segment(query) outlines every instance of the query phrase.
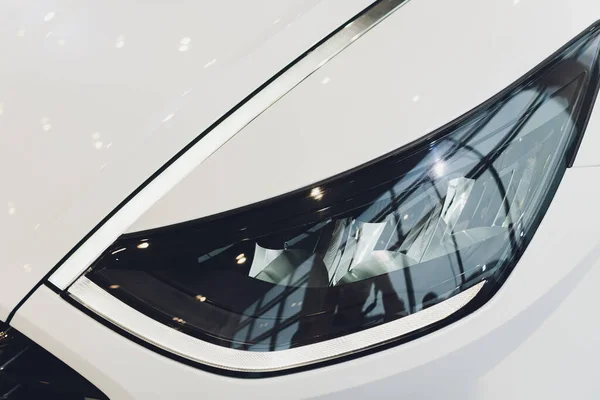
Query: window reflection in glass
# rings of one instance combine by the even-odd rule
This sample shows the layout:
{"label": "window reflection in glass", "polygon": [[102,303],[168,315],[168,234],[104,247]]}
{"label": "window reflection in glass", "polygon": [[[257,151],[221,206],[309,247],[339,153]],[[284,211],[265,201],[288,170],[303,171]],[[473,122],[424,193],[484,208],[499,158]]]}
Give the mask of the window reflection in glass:
{"label": "window reflection in glass", "polygon": [[100,259],[87,276],[119,298],[156,319],[185,332],[222,346],[252,351],[272,351],[301,346],[353,333],[416,313],[449,298],[483,280],[498,282],[518,259],[534,231],[566,167],[566,155],[580,129],[582,98],[590,83],[590,72],[598,53],[598,38],[589,35],[573,46],[571,51],[516,89],[461,120],[460,124],[367,166],[311,188],[241,210],[206,219],[122,237]]}

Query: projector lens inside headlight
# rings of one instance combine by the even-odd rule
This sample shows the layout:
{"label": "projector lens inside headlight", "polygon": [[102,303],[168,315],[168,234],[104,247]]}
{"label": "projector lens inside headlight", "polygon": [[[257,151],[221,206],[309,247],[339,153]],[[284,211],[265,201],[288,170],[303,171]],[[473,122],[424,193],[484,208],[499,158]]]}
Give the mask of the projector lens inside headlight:
{"label": "projector lens inside headlight", "polygon": [[586,124],[597,88],[598,34],[591,30],[514,86],[467,115],[427,137],[371,163],[308,188],[224,214],[144,232],[121,236],[95,263],[85,277],[143,314],[186,334],[223,347],[256,352],[271,352],[323,342],[425,312],[484,282],[477,301],[486,301],[501,285],[527,245],[546,210]]}

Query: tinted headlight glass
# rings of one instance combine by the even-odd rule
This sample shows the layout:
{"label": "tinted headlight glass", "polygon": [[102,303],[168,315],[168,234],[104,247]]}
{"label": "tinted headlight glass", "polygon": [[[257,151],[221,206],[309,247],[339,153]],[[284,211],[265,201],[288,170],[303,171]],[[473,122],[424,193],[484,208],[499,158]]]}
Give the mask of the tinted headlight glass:
{"label": "tinted headlight glass", "polygon": [[85,275],[89,280],[144,314],[189,335],[223,347],[256,352],[272,352],[309,345],[355,333],[426,311],[478,285],[477,302],[483,303],[498,289],[525,249],[542,218],[583,132],[597,89],[598,34],[592,29],[510,89],[439,131],[362,167],[299,191],[224,214],[144,232],[124,235],[108,248]]}

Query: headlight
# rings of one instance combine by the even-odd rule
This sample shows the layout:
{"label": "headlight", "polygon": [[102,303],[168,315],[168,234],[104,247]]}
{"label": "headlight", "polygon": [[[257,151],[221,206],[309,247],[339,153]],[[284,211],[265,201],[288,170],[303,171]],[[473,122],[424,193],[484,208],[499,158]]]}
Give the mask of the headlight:
{"label": "headlight", "polygon": [[[364,166],[299,191],[224,214],[144,232],[120,236],[69,290],[74,299],[136,336],[162,349],[202,364],[230,370],[253,372],[278,371],[331,359],[420,335],[454,320],[487,301],[507,277],[531,239],[580,140],[597,90],[598,27],[586,32],[508,90],[439,131]],[[113,306],[119,298],[120,310]]]}

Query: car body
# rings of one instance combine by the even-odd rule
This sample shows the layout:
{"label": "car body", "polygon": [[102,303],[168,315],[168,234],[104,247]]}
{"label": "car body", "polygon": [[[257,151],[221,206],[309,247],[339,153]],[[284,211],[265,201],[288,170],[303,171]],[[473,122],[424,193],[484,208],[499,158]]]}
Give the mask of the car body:
{"label": "car body", "polygon": [[[308,51],[373,4],[370,0],[298,0],[221,3],[204,1],[82,2],[59,1],[28,4],[11,0],[0,6],[2,64],[0,68],[0,132],[2,195],[6,211],[0,214],[0,318],[69,365],[112,399],[208,398],[394,398],[398,397],[467,399],[596,397],[600,388],[593,365],[600,352],[600,328],[591,311],[599,276],[600,192],[594,185],[600,178],[600,115],[592,112],[574,163],[567,169],[537,231],[505,283],[489,301],[456,322],[411,341],[342,362],[259,379],[221,374],[167,356],[112,328],[65,299],[48,281],[59,267],[80,254],[92,261],[100,254],[87,244],[103,235],[102,227],[119,220],[117,236],[217,214],[289,193],[360,166],[430,134],[505,90],[600,19],[600,4],[591,0],[506,0],[408,1],[314,70],[306,74],[231,137],[217,144],[186,177],[168,177],[165,166],[187,150],[200,134],[225,125],[241,102],[277,87],[282,70],[301,61]],[[160,177],[165,183],[154,198],[127,208],[144,184]]]}

